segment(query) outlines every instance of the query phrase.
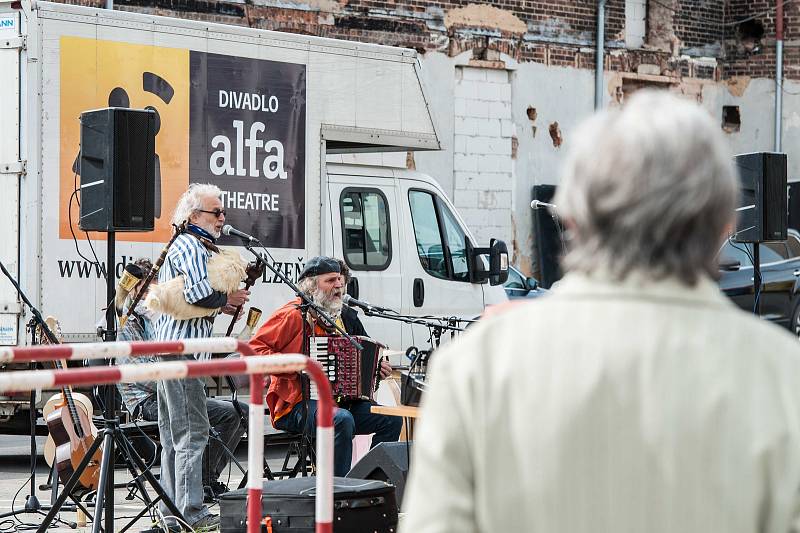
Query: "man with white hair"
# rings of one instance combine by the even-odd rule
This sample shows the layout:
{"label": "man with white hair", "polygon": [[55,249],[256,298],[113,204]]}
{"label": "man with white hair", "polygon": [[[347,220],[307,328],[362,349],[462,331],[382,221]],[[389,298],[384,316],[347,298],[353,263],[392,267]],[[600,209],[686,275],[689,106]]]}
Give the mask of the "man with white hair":
{"label": "man with white hair", "polygon": [[719,127],[702,108],[666,93],[642,92],[623,107],[601,113],[576,132],[554,203],[570,237],[563,281],[546,297],[499,312],[433,356],[428,391],[423,399],[401,531],[419,533],[503,531],[684,533],[790,531],[800,509],[800,348],[792,335],[733,306],[716,287],[717,251],[733,226],[738,183]]}
{"label": "man with white hair", "polygon": [[[371,444],[374,448],[379,442],[396,441],[400,436],[402,418],[374,414],[370,413],[370,402],[361,400],[340,402],[334,416],[334,476],[343,476],[349,471],[352,457],[352,440],[354,435],[374,433]],[[306,343],[311,336],[328,336],[337,334],[310,310],[308,314],[307,325],[303,323],[300,298],[296,298],[283,306],[269,317],[250,341],[252,347],[257,354],[306,353]],[[319,256],[309,260],[299,278],[298,287],[337,322],[338,326],[349,334],[366,336],[366,332],[355,311],[342,305],[344,286],[341,263],[335,258]],[[273,426],[281,430],[315,435],[317,400],[307,400],[307,412],[304,406],[300,374],[273,375],[266,397]],[[388,378],[393,370],[387,361],[381,361],[380,374],[382,379]]]}
{"label": "man with white hair", "polygon": [[[209,425],[204,381],[199,378],[186,378],[179,380],[159,381],[157,386],[158,418],[161,446],[161,485],[193,529],[218,526],[220,520],[203,504],[204,494],[202,479],[204,450],[209,437]],[[218,249],[214,243],[220,236],[225,220],[225,211],[222,207],[220,188],[210,184],[191,184],[179,200],[171,222],[177,226],[185,225],[185,232],[177,237],[171,246],[159,274],[159,283],[164,283],[178,276],[184,276],[183,295],[187,303],[210,309],[218,309],[232,315],[237,307],[248,301],[249,291],[241,289],[227,295],[213,289],[208,278],[208,261]],[[156,339],[161,340],[174,340],[212,336],[214,316],[182,320],[163,313],[156,323]],[[184,356],[169,356],[164,359],[179,357],[208,359],[209,353]],[[165,515],[169,512],[162,504],[162,511]]]}

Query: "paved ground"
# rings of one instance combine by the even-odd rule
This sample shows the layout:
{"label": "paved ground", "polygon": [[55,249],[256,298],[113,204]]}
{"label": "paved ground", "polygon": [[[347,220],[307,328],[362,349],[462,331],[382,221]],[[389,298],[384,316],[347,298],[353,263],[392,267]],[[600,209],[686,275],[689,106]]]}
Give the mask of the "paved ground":
{"label": "paved ground", "polygon": [[[0,435],[0,513],[6,513],[13,509],[23,509],[26,497],[30,492],[30,448],[29,437]],[[131,518],[143,509],[144,505],[136,499],[127,501],[128,489],[118,487],[115,491],[115,530],[119,531],[129,523]],[[23,524],[39,524],[44,516],[26,513],[13,518],[0,519],[0,533],[23,529]],[[39,455],[35,476],[37,496],[42,505],[50,503],[50,492],[41,490],[39,486],[44,484],[48,481],[49,467]],[[269,465],[274,468],[280,468],[285,447],[276,447],[268,451]],[[230,469],[230,479],[225,472],[222,479],[231,487],[235,489],[243,475],[234,467]],[[62,523],[54,525],[49,531],[56,532],[78,531],[91,532],[91,522],[86,526],[73,529]],[[115,482],[120,483],[131,481],[131,475],[123,468],[118,468],[115,472]],[[130,531],[139,531],[150,528],[151,518],[147,516],[136,522]],[[67,510],[59,515],[64,522],[77,522],[76,512]],[[246,442],[235,452],[242,465],[246,465]],[[45,437],[37,437],[37,445],[40,455]],[[218,509],[214,505],[213,512],[218,513]]]}

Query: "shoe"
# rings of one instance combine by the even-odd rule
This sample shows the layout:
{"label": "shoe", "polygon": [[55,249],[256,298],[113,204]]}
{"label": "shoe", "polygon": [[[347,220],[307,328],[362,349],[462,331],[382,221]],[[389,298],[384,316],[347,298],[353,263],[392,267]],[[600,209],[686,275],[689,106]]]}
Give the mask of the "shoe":
{"label": "shoe", "polygon": [[219,529],[220,524],[220,520],[219,515],[213,514],[208,514],[191,525],[192,529],[197,531],[210,530],[214,530]]}
{"label": "shoe", "polygon": [[229,487],[220,481],[216,480],[216,481],[211,482],[210,486],[215,497],[218,497],[223,494],[230,491]]}
{"label": "shoe", "polygon": [[219,496],[231,490],[223,483],[218,481],[214,481],[207,485],[204,486],[204,503],[215,503],[219,498]]}

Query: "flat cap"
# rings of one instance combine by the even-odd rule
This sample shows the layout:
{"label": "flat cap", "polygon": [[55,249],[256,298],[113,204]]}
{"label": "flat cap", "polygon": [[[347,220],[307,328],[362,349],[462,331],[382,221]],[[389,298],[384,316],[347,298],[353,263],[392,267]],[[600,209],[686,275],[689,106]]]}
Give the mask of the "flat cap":
{"label": "flat cap", "polygon": [[338,260],[330,257],[322,256],[317,256],[308,260],[304,269],[299,276],[298,281],[304,279],[302,278],[317,276],[322,274],[335,273],[340,273],[341,271]]}

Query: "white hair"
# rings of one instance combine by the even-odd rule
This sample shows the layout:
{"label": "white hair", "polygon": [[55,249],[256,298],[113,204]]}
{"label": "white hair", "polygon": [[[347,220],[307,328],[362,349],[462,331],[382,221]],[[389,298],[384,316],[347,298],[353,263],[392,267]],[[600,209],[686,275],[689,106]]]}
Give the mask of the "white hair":
{"label": "white hair", "polygon": [[310,296],[313,296],[314,292],[318,287],[317,278],[316,276],[309,276],[303,278],[297,283],[298,289]]}
{"label": "white hair", "polygon": [[328,295],[325,291],[319,288],[318,280],[319,276],[310,276],[304,278],[297,283],[298,288],[312,299],[318,305],[325,311],[334,318],[341,316],[342,303],[340,299],[334,302],[328,299]]}
{"label": "white hair", "polygon": [[725,227],[733,222],[738,185],[730,154],[720,128],[701,107],[663,91],[640,91],[621,109],[609,110],[591,118],[576,133],[554,201],[559,215],[571,228],[570,250],[562,261],[565,270],[588,272],[603,270],[619,281],[636,270],[656,279],[672,277],[692,286],[704,272],[713,278],[718,276],[717,253]]}
{"label": "white hair", "polygon": [[211,184],[206,184],[192,183],[184,194],[179,199],[172,217],[172,224],[179,225],[186,221],[196,212],[202,208],[202,202],[204,198],[212,197],[221,198],[222,192],[218,186]]}

